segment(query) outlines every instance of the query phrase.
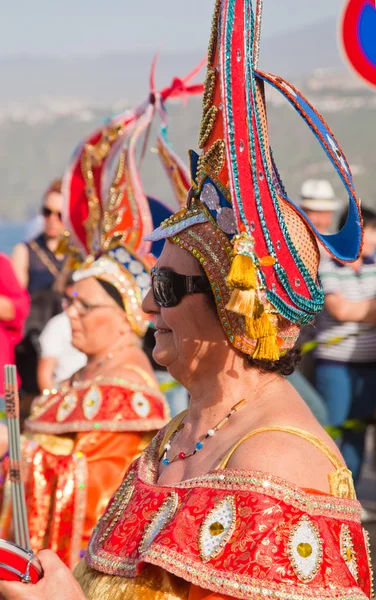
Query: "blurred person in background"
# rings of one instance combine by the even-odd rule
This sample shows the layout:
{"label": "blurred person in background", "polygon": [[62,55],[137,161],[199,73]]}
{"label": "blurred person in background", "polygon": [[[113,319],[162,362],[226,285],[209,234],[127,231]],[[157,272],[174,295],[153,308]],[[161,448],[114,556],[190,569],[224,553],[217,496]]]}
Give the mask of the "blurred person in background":
{"label": "blurred person in background", "polygon": [[[366,208],[361,209],[364,225],[364,243],[361,256],[355,263],[344,265],[332,259],[323,262],[320,271],[325,297],[325,307],[323,313],[316,319],[316,339],[318,345],[315,351],[315,381],[317,390],[323,398],[329,411],[329,425],[336,427],[341,427],[351,420],[367,421],[374,413],[376,405],[376,265],[374,257],[376,245],[376,213]],[[344,429],[340,442],[340,448],[348,466],[352,471],[356,483],[359,479],[365,450],[365,427],[350,429]],[[343,226],[347,218],[347,212],[341,216],[339,227]]]}
{"label": "blurred person in background", "polygon": [[[22,339],[24,325],[29,311],[29,296],[26,290],[21,287],[15,275],[10,261],[6,255],[0,253],[0,403],[1,419],[5,419],[4,388],[4,366],[7,364],[13,364],[15,360],[14,346]],[[0,424],[0,457],[6,452],[7,444],[6,425]]]}
{"label": "blurred person in background", "polygon": [[43,290],[51,289],[64,264],[64,256],[56,256],[55,252],[64,229],[62,218],[63,195],[61,189],[61,179],[53,181],[43,196],[41,211],[44,221],[43,231],[34,239],[25,243],[17,244],[13,250],[12,259],[13,266],[20,283],[23,287],[27,288],[30,294]]}
{"label": "blurred person in background", "polygon": [[[301,189],[299,205],[304,211],[312,223],[321,234],[326,234],[332,231],[336,213],[342,204],[336,197],[332,186],[329,181],[322,179],[310,179],[303,182]],[[312,354],[302,354],[302,360],[299,368],[289,377],[289,381],[303,398],[311,409],[321,425],[327,425],[329,420],[328,410],[322,398],[313,385],[314,377],[314,360]],[[314,327],[310,326],[302,327],[298,345],[303,346],[314,339],[315,333]],[[321,245],[319,248],[322,262],[330,257]]]}
{"label": "blurred person in background", "polygon": [[26,325],[24,338],[16,350],[16,362],[22,381],[21,413],[26,416],[33,397],[40,391],[37,380],[37,365],[40,354],[39,337],[45,325],[52,317],[61,312],[61,293],[55,289],[56,281],[64,268],[65,256],[55,254],[64,229],[62,217],[63,196],[61,190],[61,179],[52,182],[43,197],[41,212],[43,219],[43,232],[34,239],[25,243],[21,243],[15,246],[12,256],[13,265],[20,284],[27,289],[31,296],[31,310]]}
{"label": "blurred person in background", "polygon": [[341,202],[336,197],[332,186],[328,180],[310,179],[302,183],[299,205],[304,211],[312,223],[321,234],[326,234],[332,232],[335,214],[341,207]]}
{"label": "blurred person in background", "polygon": [[[73,374],[81,369],[86,365],[87,359],[86,355],[74,347],[72,343],[72,330],[68,314],[64,311],[59,314],[51,318],[45,326],[39,339],[40,349],[40,357],[38,363],[37,377],[39,389],[42,391],[54,388],[60,383],[70,379]],[[69,297],[72,292],[73,281],[70,276],[65,287],[65,295]]]}

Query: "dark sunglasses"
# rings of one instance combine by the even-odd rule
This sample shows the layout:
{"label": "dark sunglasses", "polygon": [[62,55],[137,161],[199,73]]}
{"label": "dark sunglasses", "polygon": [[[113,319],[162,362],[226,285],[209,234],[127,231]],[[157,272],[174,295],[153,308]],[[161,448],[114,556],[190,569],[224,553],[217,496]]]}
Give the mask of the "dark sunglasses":
{"label": "dark sunglasses", "polygon": [[160,306],[165,307],[173,307],[179,304],[182,299],[185,295],[199,293],[211,293],[211,286],[206,276],[188,276],[179,274],[167,269],[161,269],[154,267],[151,272],[151,286],[155,302]]}
{"label": "dark sunglasses", "polygon": [[46,218],[51,217],[49,216],[54,215],[58,217],[61,222],[62,218],[62,213],[59,211],[54,211],[47,207],[43,207],[42,211],[42,215]]}

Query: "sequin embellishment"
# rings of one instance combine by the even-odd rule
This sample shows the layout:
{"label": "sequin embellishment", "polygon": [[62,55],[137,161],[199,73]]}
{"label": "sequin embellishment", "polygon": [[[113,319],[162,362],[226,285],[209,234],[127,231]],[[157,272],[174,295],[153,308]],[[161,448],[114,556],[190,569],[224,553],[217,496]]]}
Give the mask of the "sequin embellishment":
{"label": "sequin embellishment", "polygon": [[227,234],[235,234],[237,230],[235,215],[232,209],[228,207],[221,208],[220,197],[216,188],[212,183],[205,183],[200,194],[200,200],[211,210],[217,212],[217,222],[220,228]]}
{"label": "sequin embellishment", "polygon": [[71,392],[64,397],[58,409],[56,416],[57,421],[60,422],[64,421],[74,410],[76,408],[78,400],[77,396],[75,392]]}
{"label": "sequin embellishment", "polygon": [[144,396],[142,392],[136,392],[133,396],[131,402],[132,407],[135,412],[138,416],[142,418],[146,418],[149,414],[151,408],[148,399]]}
{"label": "sequin embellishment", "polygon": [[343,523],[341,527],[340,540],[340,547],[341,555],[345,562],[349,570],[353,576],[356,581],[358,581],[358,570],[357,559],[351,534],[350,530],[348,526]]}
{"label": "sequin embellishment", "polygon": [[155,513],[151,521],[146,528],[139,547],[139,552],[142,553],[146,551],[156,537],[169,522],[175,514],[178,504],[178,495],[174,492],[172,492]]}
{"label": "sequin embellishment", "polygon": [[303,516],[293,528],[290,534],[287,548],[287,552],[294,571],[299,580],[303,582],[308,582],[315,578],[322,561],[322,541],[317,527],[308,517]]}
{"label": "sequin embellishment", "polygon": [[236,517],[236,508],[235,501],[233,496],[228,496],[223,500],[218,502],[205,518],[201,526],[199,536],[199,547],[201,559],[206,562],[218,556],[231,537],[235,529]]}
{"label": "sequin embellishment", "polygon": [[200,196],[200,200],[211,210],[218,210],[220,203],[220,198],[218,193],[215,187],[212,183],[205,183],[202,189]]}
{"label": "sequin embellishment", "polygon": [[92,386],[89,390],[84,396],[82,406],[84,415],[88,420],[92,420],[98,413],[101,407],[102,403],[102,393],[100,389],[96,386]]}

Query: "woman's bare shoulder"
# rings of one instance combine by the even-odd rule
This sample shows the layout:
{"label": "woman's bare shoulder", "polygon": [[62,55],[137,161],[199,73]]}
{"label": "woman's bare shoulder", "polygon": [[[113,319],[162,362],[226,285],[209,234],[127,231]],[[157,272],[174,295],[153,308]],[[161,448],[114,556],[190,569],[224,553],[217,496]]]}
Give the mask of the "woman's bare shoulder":
{"label": "woman's bare shoulder", "polygon": [[[333,454],[344,464],[343,458],[334,442],[316,420],[307,408],[297,403],[292,411],[287,411],[283,414],[271,415],[266,415],[264,420],[257,424],[256,430],[261,429],[260,433],[253,435],[241,443],[231,458],[227,466],[231,468],[266,472],[287,480],[302,488],[311,488],[329,494],[329,485],[328,476],[336,469],[327,454]],[[318,441],[318,447],[309,440],[311,435]],[[297,430],[297,434],[287,429]],[[276,427],[280,430],[270,429]]]}

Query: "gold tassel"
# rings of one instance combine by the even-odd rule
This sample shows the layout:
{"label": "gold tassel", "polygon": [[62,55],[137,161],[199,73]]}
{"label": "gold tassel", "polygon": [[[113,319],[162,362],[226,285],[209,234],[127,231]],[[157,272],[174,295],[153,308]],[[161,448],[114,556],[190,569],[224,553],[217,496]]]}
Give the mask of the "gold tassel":
{"label": "gold tassel", "polygon": [[258,310],[259,314],[254,316],[254,318],[246,318],[246,331],[248,336],[254,339],[258,339],[271,336],[275,336],[277,332],[276,327],[269,315],[261,305],[262,313],[260,309]]}
{"label": "gold tassel", "polygon": [[237,314],[244,315],[249,315],[253,314],[255,302],[255,289],[244,290],[238,289],[233,289],[230,299],[225,308]]}
{"label": "gold tassel", "polygon": [[252,358],[259,360],[270,361],[278,361],[280,358],[280,349],[276,335],[272,335],[258,339],[258,341],[254,352]]}
{"label": "gold tassel", "polygon": [[229,287],[241,290],[255,289],[257,286],[257,274],[255,264],[250,256],[242,254],[236,254],[233,260],[230,271],[227,278],[227,283]]}

